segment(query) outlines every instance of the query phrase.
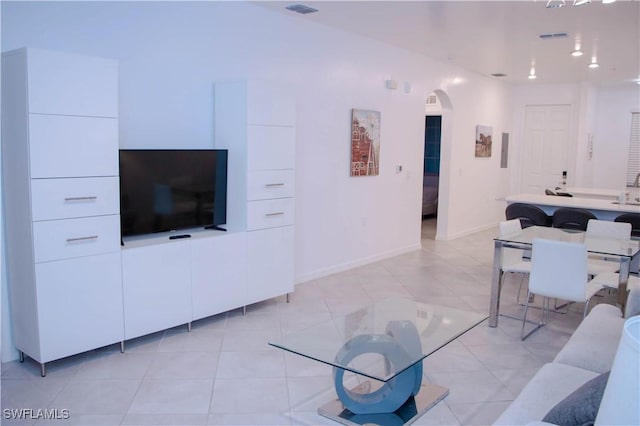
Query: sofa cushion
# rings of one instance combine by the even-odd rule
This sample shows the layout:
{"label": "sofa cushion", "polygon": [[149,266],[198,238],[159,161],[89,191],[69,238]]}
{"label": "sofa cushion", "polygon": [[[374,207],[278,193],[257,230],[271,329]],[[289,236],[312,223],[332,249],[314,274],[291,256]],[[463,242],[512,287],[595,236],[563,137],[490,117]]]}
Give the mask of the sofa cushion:
{"label": "sofa cushion", "polygon": [[609,375],[609,371],[599,375],[585,383],[561,401],[548,412],[543,419],[544,422],[566,426],[589,426],[594,424],[607,382]]}
{"label": "sofa cushion", "polygon": [[559,402],[585,383],[597,376],[597,373],[568,365],[557,363],[548,363],[543,366],[522,390],[519,395],[494,423],[496,425],[526,425],[532,422],[539,421]]}
{"label": "sofa cushion", "polygon": [[611,305],[600,304],[595,306],[575,331],[567,343],[554,359],[555,362],[582,368],[599,373],[603,373],[610,370],[615,356],[624,323],[620,309]]}

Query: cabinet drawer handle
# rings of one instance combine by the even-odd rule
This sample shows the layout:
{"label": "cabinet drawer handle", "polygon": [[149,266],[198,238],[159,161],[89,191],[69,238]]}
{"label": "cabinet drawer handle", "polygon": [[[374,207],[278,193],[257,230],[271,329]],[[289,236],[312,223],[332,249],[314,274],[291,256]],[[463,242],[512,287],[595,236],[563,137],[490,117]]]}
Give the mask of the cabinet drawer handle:
{"label": "cabinet drawer handle", "polygon": [[65,202],[76,201],[87,201],[96,200],[97,198],[97,196],[85,196],[81,197],[65,197]]}
{"label": "cabinet drawer handle", "polygon": [[274,213],[268,213],[264,215],[267,217],[271,217],[284,215],[284,212],[272,212]]}
{"label": "cabinet drawer handle", "polygon": [[97,235],[93,235],[91,236],[82,237],[70,238],[66,239],[67,242],[72,243],[70,242],[75,242],[87,240],[94,240],[98,239],[98,237]]}
{"label": "cabinet drawer handle", "polygon": [[264,186],[269,187],[278,187],[286,185],[283,183],[269,183],[271,184],[267,184]]}

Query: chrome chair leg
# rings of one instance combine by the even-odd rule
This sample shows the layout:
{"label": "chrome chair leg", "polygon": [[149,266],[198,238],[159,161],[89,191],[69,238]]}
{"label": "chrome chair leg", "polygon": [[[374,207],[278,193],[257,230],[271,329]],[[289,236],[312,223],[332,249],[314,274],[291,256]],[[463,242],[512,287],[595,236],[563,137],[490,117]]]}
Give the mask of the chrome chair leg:
{"label": "chrome chair leg", "polygon": [[522,275],[518,291],[516,301],[520,306],[522,306],[524,305],[520,303],[520,296],[522,288],[524,281],[525,275],[524,273],[520,274]]}
{"label": "chrome chair leg", "polygon": [[525,308],[523,316],[523,321],[521,331],[521,339],[524,340],[524,329],[525,327],[528,310],[529,304],[529,296],[530,292],[528,292],[528,295],[525,304]]}
{"label": "chrome chair leg", "polygon": [[529,291],[525,305],[525,310],[523,318],[523,322],[521,332],[521,340],[523,341],[533,333],[540,328],[545,325],[548,318],[546,318],[549,313],[550,307],[550,303],[549,298],[543,296],[541,311],[541,315],[540,322],[530,331],[525,335],[524,333],[525,325],[527,321],[526,317],[529,306],[530,295],[534,294]]}

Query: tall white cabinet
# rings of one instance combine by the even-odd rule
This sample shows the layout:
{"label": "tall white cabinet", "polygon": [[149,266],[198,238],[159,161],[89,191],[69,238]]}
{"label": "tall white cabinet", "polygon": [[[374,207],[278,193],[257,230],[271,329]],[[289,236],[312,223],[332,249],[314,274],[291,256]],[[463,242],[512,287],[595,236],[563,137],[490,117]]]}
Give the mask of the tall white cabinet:
{"label": "tall white cabinet", "polygon": [[286,86],[256,81],[221,82],[215,85],[215,111],[214,130],[216,147],[229,149],[228,229],[236,231],[247,231],[247,304],[292,292],[294,287],[294,228],[295,220],[294,191],[295,135],[295,99]]}
{"label": "tall white cabinet", "polygon": [[121,247],[119,194],[118,93],[118,66],[114,60],[27,48],[2,53],[2,164],[9,292],[16,349],[40,363],[45,376],[45,363],[118,342],[124,351],[124,341],[247,305],[294,291],[294,215],[295,99],[281,86],[251,82],[217,84],[215,94],[215,146],[229,149],[227,232],[200,229],[189,231],[191,239],[170,239],[168,233],[128,238]]}
{"label": "tall white cabinet", "polygon": [[8,272],[15,342],[18,350],[41,363],[43,376],[46,362],[124,340],[123,298],[121,272],[118,164],[118,84],[117,61],[28,48],[2,53],[2,150]]}

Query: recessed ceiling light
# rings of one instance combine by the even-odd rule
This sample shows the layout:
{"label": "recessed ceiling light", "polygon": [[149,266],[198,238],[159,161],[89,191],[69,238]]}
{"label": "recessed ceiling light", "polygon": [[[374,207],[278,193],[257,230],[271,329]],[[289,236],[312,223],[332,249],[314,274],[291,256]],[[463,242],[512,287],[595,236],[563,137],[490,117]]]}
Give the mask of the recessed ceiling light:
{"label": "recessed ceiling light", "polygon": [[575,57],[578,57],[583,55],[583,52],[580,50],[575,50],[571,52],[571,55]]}
{"label": "recessed ceiling light", "polygon": [[286,6],[286,9],[297,13],[303,14],[307,14],[311,13],[318,12],[318,10],[302,4],[294,4]]}
{"label": "recessed ceiling light", "polygon": [[528,76],[528,79],[532,80],[537,78],[538,77],[534,74],[532,74]]}
{"label": "recessed ceiling light", "polygon": [[599,66],[600,65],[596,62],[593,62],[589,64],[588,67],[594,69],[594,68],[598,68]]}
{"label": "recessed ceiling light", "polygon": [[591,0],[574,0],[573,6],[579,6],[587,4],[591,2]]}
{"label": "recessed ceiling light", "polygon": [[603,5],[604,4],[608,4],[613,3],[617,0],[602,0]]}

